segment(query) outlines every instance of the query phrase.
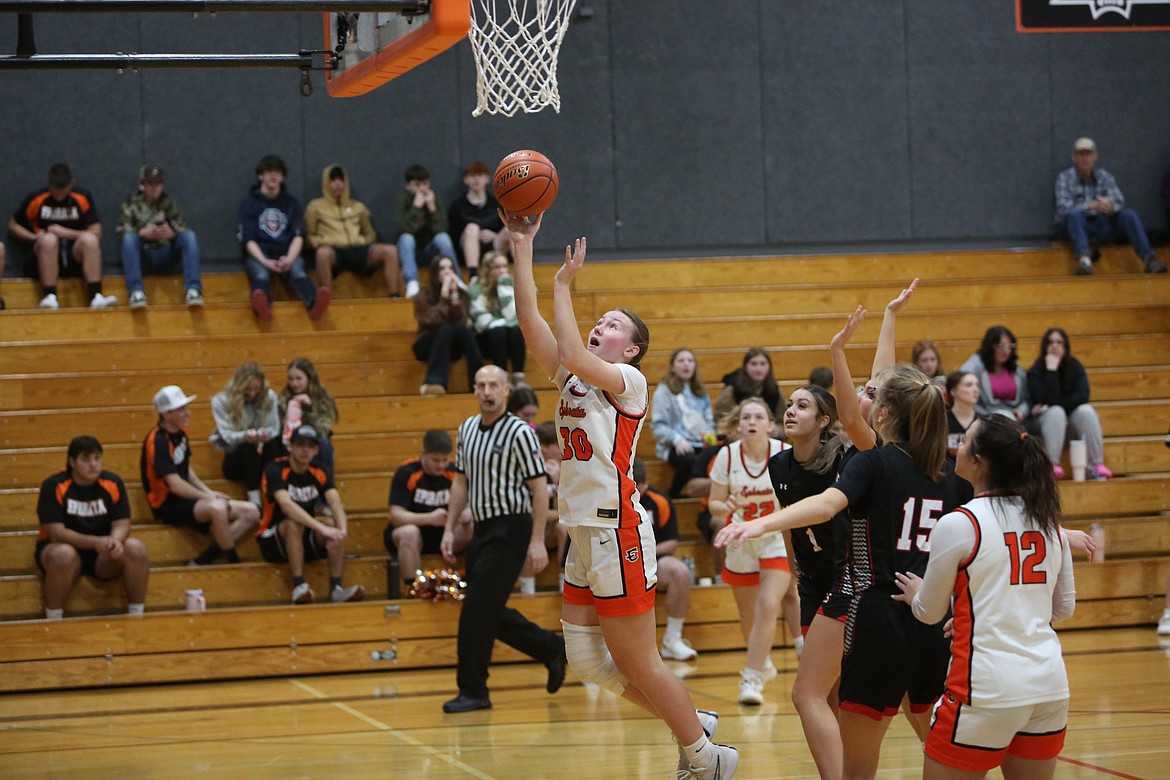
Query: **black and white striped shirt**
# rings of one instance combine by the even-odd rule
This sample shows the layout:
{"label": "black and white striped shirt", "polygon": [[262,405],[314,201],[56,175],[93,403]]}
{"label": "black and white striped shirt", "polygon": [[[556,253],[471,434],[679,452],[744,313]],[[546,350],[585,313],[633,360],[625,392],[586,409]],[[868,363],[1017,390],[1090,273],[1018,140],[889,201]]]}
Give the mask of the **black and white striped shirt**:
{"label": "black and white striped shirt", "polygon": [[526,481],[546,475],[538,441],[534,431],[526,422],[510,413],[506,413],[489,426],[482,426],[481,415],[471,416],[460,425],[457,436],[455,470],[466,475],[468,483],[468,505],[476,522],[507,515],[530,514],[532,506],[532,495]]}

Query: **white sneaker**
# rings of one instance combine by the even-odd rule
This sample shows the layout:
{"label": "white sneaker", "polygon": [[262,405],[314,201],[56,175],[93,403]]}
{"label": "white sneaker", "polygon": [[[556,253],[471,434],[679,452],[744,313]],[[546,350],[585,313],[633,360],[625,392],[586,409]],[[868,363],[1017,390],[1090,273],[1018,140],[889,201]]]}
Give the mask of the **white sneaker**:
{"label": "white sneaker", "polygon": [[737,703],[755,706],[761,705],[764,701],[763,692],[765,681],[761,673],[745,668],[741,673],[741,679],[738,685]]}
{"label": "white sneaker", "polygon": [[420,288],[417,280],[408,280],[406,284],[405,294],[405,298],[412,299],[418,295]]}
{"label": "white sneaker", "polygon": [[116,306],[118,301],[115,295],[103,295],[100,293],[96,293],[88,306],[92,309],[98,309]]}
{"label": "white sneaker", "polygon": [[44,296],[39,303],[39,308],[53,310],[59,309],[59,302],[56,294],[51,293]]}
{"label": "white sneaker", "polygon": [[738,765],[738,751],[730,746],[713,744],[716,755],[715,759],[709,766],[702,768],[690,767],[687,775],[679,773],[678,777],[687,779],[692,778],[696,780],[728,780],[734,776]]}
{"label": "white sneaker", "polygon": [[186,291],[185,298],[186,307],[202,307],[204,304],[204,300],[200,291],[195,288],[190,288]]}
{"label": "white sneaker", "polygon": [[763,678],[765,682],[769,681],[777,677],[778,671],[770,656],[766,660],[766,661],[763,671]]}
{"label": "white sneaker", "polygon": [[1164,613],[1158,624],[1156,632],[1159,635],[1170,635],[1170,613]]}
{"label": "white sneaker", "polygon": [[291,600],[293,604],[307,604],[312,602],[314,595],[308,583],[304,582],[295,587],[292,592],[292,596]]}
{"label": "white sneaker", "polygon": [[697,651],[684,639],[680,636],[675,637],[669,636],[664,636],[661,651],[662,659],[685,661],[696,659],[697,655]]}
{"label": "white sneaker", "polygon": [[[717,712],[696,709],[696,714],[706,736],[709,740],[713,738],[717,730],[719,717]],[[679,759],[676,774],[677,778],[690,777],[690,765],[684,748],[678,743],[678,751]]]}
{"label": "white sneaker", "polygon": [[333,603],[354,602],[361,601],[364,597],[364,588],[360,585],[354,585],[347,588],[339,586],[333,588],[330,595],[330,599]]}
{"label": "white sneaker", "polygon": [[129,300],[129,307],[132,309],[141,309],[147,307],[147,298],[144,292],[145,291],[137,290],[130,293]]}
{"label": "white sneaker", "polygon": [[793,643],[794,650],[798,659],[799,660],[802,655],[805,643],[804,635],[800,635],[794,638]]}

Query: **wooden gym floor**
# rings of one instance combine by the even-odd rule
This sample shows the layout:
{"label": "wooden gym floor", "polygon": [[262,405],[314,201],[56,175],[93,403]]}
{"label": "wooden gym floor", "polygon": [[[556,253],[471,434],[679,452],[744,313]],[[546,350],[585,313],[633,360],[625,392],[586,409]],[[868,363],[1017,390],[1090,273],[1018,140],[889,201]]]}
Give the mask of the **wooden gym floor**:
{"label": "wooden gym floor", "polygon": [[[453,693],[454,670],[441,669],[0,696],[0,776],[11,780],[53,777],[118,778],[370,778],[526,778],[672,778],[676,752],[665,728],[630,705],[573,679],[554,697],[544,693],[544,668],[531,663],[494,666],[492,680],[494,710],[454,716],[442,714],[440,704]],[[1072,688],[1069,735],[1055,775],[1059,778],[1170,778],[1170,642],[1161,642],[1148,628],[1061,632]],[[694,664],[671,664],[685,680],[697,704],[721,711],[719,740],[738,746],[742,759],[737,778],[811,778],[817,776],[788,695],[797,659],[789,649],[773,654],[781,673],[766,689],[767,703],[755,710],[734,703],[741,652],[704,653]],[[885,740],[879,778],[920,777],[922,752],[906,721],[897,719]]]}

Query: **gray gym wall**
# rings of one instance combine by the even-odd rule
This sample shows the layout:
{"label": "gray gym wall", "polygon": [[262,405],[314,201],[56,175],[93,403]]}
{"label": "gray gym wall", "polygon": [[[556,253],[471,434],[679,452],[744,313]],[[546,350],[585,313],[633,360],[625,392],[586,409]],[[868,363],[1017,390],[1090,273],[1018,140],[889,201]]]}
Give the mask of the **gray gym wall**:
{"label": "gray gym wall", "polygon": [[[1100,146],[1101,164],[1116,175],[1130,203],[1152,229],[1164,227],[1158,191],[1161,170],[1170,162],[1170,34],[1157,32],[1049,35],[1018,35],[1009,0],[763,0],[731,4],[692,0],[587,0],[594,17],[572,21],[559,62],[562,110],[514,118],[474,117],[474,63],[467,43],[362,98],[328,98],[321,74],[314,74],[315,96],[301,98],[296,71],[6,71],[0,81],[0,210],[6,219],[58,160],[71,164],[78,184],[94,192],[103,218],[107,268],[118,272],[115,232],[118,204],[135,188],[137,167],[147,161],[166,167],[168,192],[183,205],[211,266],[236,267],[235,208],[254,180],[252,167],[264,153],[280,154],[290,166],[289,187],[304,203],[320,194],[320,170],[334,161],[349,167],[355,195],[369,204],[386,239],[393,238],[391,209],[408,163],[424,163],[447,201],[458,192],[460,164],[480,158],[490,165],[514,148],[540,148],[557,163],[563,189],[541,232],[541,254],[552,258],[572,236],[588,235],[592,250],[615,256],[897,246],[1008,245],[1043,239],[1051,229],[1053,178],[1067,164],[1074,137],[1092,135]],[[320,15],[67,14],[36,17],[38,52],[291,52],[323,46]],[[15,53],[16,17],[0,17],[0,53]],[[21,271],[14,256],[8,274]]]}

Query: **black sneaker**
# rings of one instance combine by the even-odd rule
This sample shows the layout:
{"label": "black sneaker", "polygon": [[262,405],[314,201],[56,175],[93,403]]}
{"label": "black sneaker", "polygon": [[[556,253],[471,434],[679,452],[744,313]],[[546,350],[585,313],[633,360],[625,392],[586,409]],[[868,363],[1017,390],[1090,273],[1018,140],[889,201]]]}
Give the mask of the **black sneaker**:
{"label": "black sneaker", "polygon": [[1145,273],[1154,274],[1163,273],[1167,273],[1167,266],[1158,260],[1155,256],[1152,255],[1143,261],[1143,269]]}
{"label": "black sneaker", "polygon": [[445,713],[456,713],[469,712],[484,709],[490,709],[492,705],[489,698],[480,698],[468,696],[461,693],[456,697],[444,703],[442,707]]}
{"label": "black sneaker", "polygon": [[546,664],[548,671],[548,675],[546,685],[546,691],[550,694],[556,693],[562,686],[566,677],[567,659],[563,643],[557,656]]}

